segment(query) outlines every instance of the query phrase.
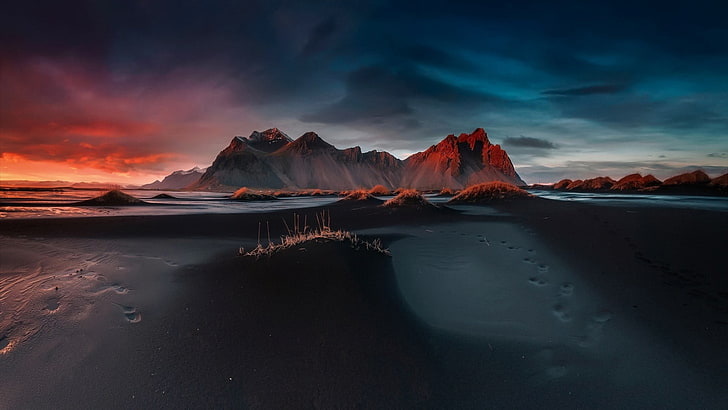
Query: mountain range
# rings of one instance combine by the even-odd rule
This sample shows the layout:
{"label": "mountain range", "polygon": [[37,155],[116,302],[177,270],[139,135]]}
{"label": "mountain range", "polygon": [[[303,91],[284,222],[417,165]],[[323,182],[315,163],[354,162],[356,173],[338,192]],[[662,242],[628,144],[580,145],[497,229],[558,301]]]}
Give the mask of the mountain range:
{"label": "mountain range", "polygon": [[[301,189],[314,188],[339,190],[382,185],[392,188],[440,189],[445,187],[457,189],[479,182],[500,181],[522,186],[526,183],[518,176],[508,155],[500,146],[491,144],[485,131],[480,127],[469,134],[449,135],[439,143],[402,161],[386,152],[376,150],[364,152],[358,146],[341,150],[328,143],[313,132],[308,132],[294,140],[275,127],[262,132],[255,131],[248,137],[236,136],[199,178],[191,183],[177,187],[196,190],[229,190],[241,187],[279,189]],[[161,184],[171,178],[174,174],[167,177]]]}
{"label": "mountain range", "polygon": [[661,181],[652,175],[643,176],[638,173],[628,175],[618,180],[605,176],[582,180],[564,179],[552,185],[533,185],[532,188],[557,190],[562,191],[589,192],[617,191],[624,192],[659,193],[709,194],[725,195],[728,191],[728,173],[712,179],[702,170],[696,170],[691,172],[676,175]]}

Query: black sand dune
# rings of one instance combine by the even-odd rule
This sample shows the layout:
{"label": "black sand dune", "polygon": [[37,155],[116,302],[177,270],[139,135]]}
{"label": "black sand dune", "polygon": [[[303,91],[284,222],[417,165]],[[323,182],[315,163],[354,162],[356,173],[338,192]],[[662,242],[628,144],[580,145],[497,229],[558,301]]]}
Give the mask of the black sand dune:
{"label": "black sand dune", "polygon": [[137,206],[150,205],[150,204],[123,192],[119,190],[112,190],[100,196],[71,204],[77,206]]}

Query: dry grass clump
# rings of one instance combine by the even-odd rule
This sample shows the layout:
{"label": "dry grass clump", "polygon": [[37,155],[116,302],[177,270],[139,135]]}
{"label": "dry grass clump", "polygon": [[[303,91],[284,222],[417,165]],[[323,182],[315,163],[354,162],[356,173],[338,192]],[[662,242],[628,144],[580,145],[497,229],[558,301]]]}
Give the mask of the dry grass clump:
{"label": "dry grass clump", "polygon": [[493,182],[483,183],[471,186],[463,190],[447,202],[452,203],[483,202],[495,200],[518,198],[527,198],[533,196],[519,187],[503,182],[495,181]]}
{"label": "dry grass clump", "polygon": [[270,195],[276,198],[283,198],[294,197],[298,194],[292,191],[281,190],[277,190],[275,191],[269,192]]}
{"label": "dry grass clump", "polygon": [[424,207],[435,206],[428,201],[427,201],[421,193],[414,189],[403,189],[393,198],[387,201],[383,205],[386,207]]}
{"label": "dry grass clump", "polygon": [[369,194],[371,195],[375,195],[382,196],[391,195],[391,190],[380,184],[381,185],[376,185],[369,190]]}
{"label": "dry grass clump", "polygon": [[330,226],[330,215],[323,211],[316,215],[317,223],[317,228],[311,229],[307,224],[305,216],[303,225],[301,225],[300,215],[294,213],[292,230],[285,221],[283,221],[287,228],[288,234],[281,237],[280,243],[275,243],[271,241],[270,236],[269,225],[266,221],[266,225],[268,232],[268,246],[263,246],[260,241],[260,236],[261,224],[259,224],[258,235],[258,242],[257,247],[252,250],[246,252],[244,248],[239,248],[239,255],[243,256],[259,258],[262,256],[270,256],[280,251],[312,241],[325,241],[348,242],[354,250],[361,250],[374,251],[391,257],[389,249],[384,248],[380,239],[376,239],[370,242],[359,238],[354,234],[348,231],[340,230],[332,230]]}
{"label": "dry grass clump", "polygon": [[343,199],[344,200],[352,200],[361,201],[370,199],[374,198],[370,195],[369,191],[362,189],[357,190],[349,191]]}
{"label": "dry grass clump", "polygon": [[235,191],[230,198],[234,200],[250,200],[248,201],[257,200],[266,200],[275,199],[274,196],[258,193],[252,191],[246,187],[242,187]]}
{"label": "dry grass clump", "polygon": [[305,195],[312,196],[320,196],[324,195],[324,192],[320,189],[314,189],[309,191],[305,191],[301,194]]}
{"label": "dry grass clump", "polygon": [[438,194],[438,196],[453,196],[457,193],[448,187],[444,187]]}

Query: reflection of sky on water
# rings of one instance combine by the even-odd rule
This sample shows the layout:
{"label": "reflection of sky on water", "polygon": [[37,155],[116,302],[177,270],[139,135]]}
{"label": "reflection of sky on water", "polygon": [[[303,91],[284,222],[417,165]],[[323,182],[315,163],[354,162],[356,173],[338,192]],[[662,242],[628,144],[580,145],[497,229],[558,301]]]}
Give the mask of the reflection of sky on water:
{"label": "reflection of sky on water", "polygon": [[[335,202],[339,197],[310,197],[282,198],[270,201],[237,201],[229,200],[230,193],[143,191],[128,190],[124,192],[157,206],[113,207],[90,207],[58,206],[59,203],[69,203],[87,199],[101,195],[106,191],[4,191],[0,199],[6,206],[0,206],[0,218],[31,218],[97,216],[197,214],[212,213],[250,213],[320,206]],[[162,193],[172,195],[176,199],[154,199],[153,197]],[[13,203],[24,204],[34,204],[34,206],[12,206]],[[53,206],[43,206],[44,203],[53,203]]]}
{"label": "reflection of sky on water", "polygon": [[[79,207],[62,205],[102,195],[105,191],[91,191],[64,190],[60,191],[0,191],[0,218],[29,218],[134,215],[158,215],[220,213],[251,213],[321,206],[333,203],[340,198],[334,196],[320,197],[302,197],[282,198],[270,201],[238,201],[228,200],[230,193],[202,192],[140,191],[128,190],[127,193],[157,206],[127,207]],[[533,190],[529,192],[544,198],[556,200],[589,202],[601,205],[618,206],[661,206],[700,209],[728,212],[728,198],[696,196],[562,192],[539,190]],[[467,213],[486,214],[497,214],[490,206],[480,210],[475,206],[466,206],[462,211]],[[434,203],[443,204],[451,198],[427,195],[427,199]],[[175,197],[174,199],[154,199],[153,197],[162,193],[166,193]],[[377,197],[385,201],[392,196]]]}
{"label": "reflection of sky on water", "polygon": [[621,206],[660,206],[684,208],[698,209],[728,212],[728,197],[695,196],[685,195],[670,195],[636,194],[603,193],[571,192],[542,190],[529,190],[529,192],[543,198],[556,200],[589,202],[600,205]]}

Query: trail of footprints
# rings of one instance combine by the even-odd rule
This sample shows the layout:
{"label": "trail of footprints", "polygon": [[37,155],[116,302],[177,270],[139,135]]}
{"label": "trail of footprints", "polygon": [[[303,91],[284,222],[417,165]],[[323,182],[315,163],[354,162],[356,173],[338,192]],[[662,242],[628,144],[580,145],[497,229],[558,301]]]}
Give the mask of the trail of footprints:
{"label": "trail of footprints", "polygon": [[[612,313],[606,310],[601,310],[593,314],[587,322],[584,328],[584,333],[576,338],[578,345],[584,347],[590,346],[596,343],[601,337],[604,325],[612,318]],[[551,310],[555,318],[563,323],[569,323],[573,321],[573,317],[570,310],[569,303],[575,293],[575,285],[570,282],[563,282],[557,285],[556,300],[552,306]],[[535,252],[534,249],[526,249],[527,256],[522,259],[522,262],[530,265],[534,265],[535,271],[533,275],[528,278],[528,283],[539,288],[548,288],[552,286],[546,276],[550,268],[547,264],[537,261],[534,257]],[[507,240],[502,240],[497,243],[508,251],[517,251],[523,248],[510,244]],[[484,235],[478,235],[479,242],[486,242]]]}
{"label": "trail of footprints", "polygon": [[[109,292],[112,292],[118,295],[125,295],[131,292],[129,288],[118,283],[114,282],[109,283],[104,275],[100,274],[88,269],[87,264],[85,268],[80,268],[68,274],[54,276],[50,279],[55,280],[57,276],[60,278],[74,278],[78,280],[95,280],[104,283],[99,287],[97,287],[89,293],[94,296],[100,296]],[[52,295],[46,299],[43,309],[49,313],[56,313],[62,305],[62,300],[69,296],[62,291],[70,284],[56,281],[56,284],[47,289]],[[137,307],[123,305],[113,302],[111,302],[119,308],[124,318],[131,323],[137,323],[141,321],[141,314]],[[124,267],[119,267],[120,271]],[[72,283],[70,287],[75,287]]]}

